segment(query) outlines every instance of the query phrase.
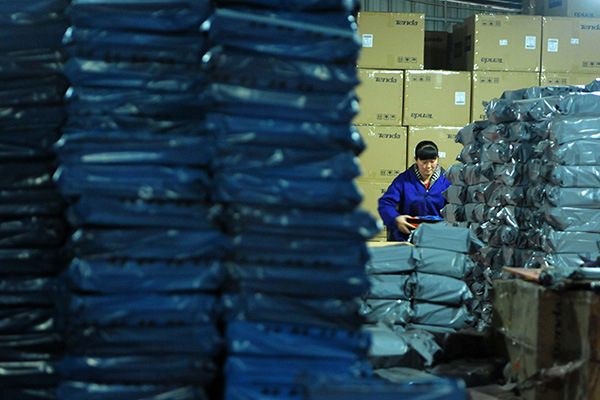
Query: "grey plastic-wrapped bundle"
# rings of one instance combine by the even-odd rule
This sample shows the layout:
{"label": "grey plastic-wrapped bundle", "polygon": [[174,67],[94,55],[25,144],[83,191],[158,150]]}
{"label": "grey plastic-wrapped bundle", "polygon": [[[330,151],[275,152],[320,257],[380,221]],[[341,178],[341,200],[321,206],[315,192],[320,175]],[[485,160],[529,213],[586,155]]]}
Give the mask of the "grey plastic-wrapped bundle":
{"label": "grey plastic-wrapped bundle", "polygon": [[494,181],[496,173],[495,171],[496,165],[490,162],[484,162],[486,163],[469,164],[465,164],[462,169],[462,176],[463,182],[469,185],[475,185],[480,183],[484,183]]}
{"label": "grey plastic-wrapped bundle", "polygon": [[507,90],[502,93],[501,99],[511,99],[515,100],[528,99],[532,99],[553,96],[562,96],[580,92],[586,91],[586,87],[579,85],[560,86],[536,86],[513,90]]}
{"label": "grey plastic-wrapped bundle", "polygon": [[473,201],[472,203],[469,203],[464,206],[465,218],[470,221],[484,222],[489,219],[489,212],[493,210],[483,202],[477,202]]}
{"label": "grey plastic-wrapped bundle", "polygon": [[371,283],[371,287],[366,297],[372,299],[387,299],[410,300],[412,297],[416,283],[413,275],[385,274],[381,274],[379,275],[369,275],[369,279]]}
{"label": "grey plastic-wrapped bundle", "polygon": [[480,160],[479,152],[480,148],[480,143],[473,142],[466,145],[457,156],[457,161],[466,164],[471,164],[479,162]]}
{"label": "grey plastic-wrapped bundle", "polygon": [[462,279],[472,270],[474,266],[472,261],[467,254],[451,251],[442,250],[430,248],[418,247],[415,252],[415,259],[416,271],[419,273],[436,274],[455,278]]}
{"label": "grey plastic-wrapped bundle", "polygon": [[593,191],[600,188],[600,165],[573,165],[569,166],[559,165],[553,165],[548,175],[548,179],[551,184],[565,188],[581,188],[581,190],[588,189]]}
{"label": "grey plastic-wrapped bundle", "polygon": [[436,342],[434,336],[426,331],[420,330],[402,332],[379,326],[366,328],[371,333],[372,341],[372,345],[370,351],[369,358],[374,368],[409,367],[420,369],[432,365],[435,357],[442,349]]}
{"label": "grey plastic-wrapped bundle", "polygon": [[440,212],[442,216],[446,222],[451,224],[457,222],[465,221],[465,213],[464,206],[459,204],[448,203]]}
{"label": "grey plastic-wrapped bundle", "polygon": [[551,206],[558,207],[592,208],[597,208],[600,204],[600,188],[593,187],[587,188],[581,188],[561,187],[549,185],[545,187],[545,197],[547,201]]}
{"label": "grey plastic-wrapped bundle", "polygon": [[557,145],[556,142],[548,140],[541,142],[537,145],[535,150],[538,157],[553,163],[564,165],[580,166],[585,165],[600,165],[600,131],[597,139],[583,139],[564,143]]}
{"label": "grey plastic-wrapped bundle", "polygon": [[556,109],[560,111],[560,113],[565,115],[600,114],[600,92],[591,92],[589,93],[579,93],[575,95],[570,95],[560,99],[560,100],[556,105]]}
{"label": "grey plastic-wrapped bundle", "polygon": [[465,204],[466,201],[467,187],[466,185],[460,185],[452,185],[447,188],[442,194],[447,202],[455,204]]}
{"label": "grey plastic-wrapped bundle", "polygon": [[453,307],[445,305],[423,302],[414,302],[413,307],[415,314],[412,321],[417,324],[439,326],[457,329],[464,329],[471,325],[474,321],[474,317],[467,307],[463,305],[458,307]]}
{"label": "grey plastic-wrapped bundle", "polygon": [[365,322],[369,324],[383,324],[391,326],[398,325],[405,325],[410,322],[414,313],[410,300],[376,299],[366,299],[360,304],[359,314],[365,318]]}
{"label": "grey plastic-wrapped bundle", "polygon": [[456,252],[467,253],[484,245],[474,234],[471,230],[449,226],[442,224],[421,224],[415,229],[411,235],[410,240],[414,245],[421,247],[452,251]]}
{"label": "grey plastic-wrapped bundle", "polygon": [[[559,103],[564,99],[560,96],[546,97],[520,100],[502,99],[492,99],[485,107],[485,111],[489,121],[495,124],[518,121],[541,121],[556,115],[559,109]],[[574,106],[570,106],[563,102],[561,110],[568,108],[573,111]]]}
{"label": "grey plastic-wrapped bundle", "polygon": [[596,140],[600,138],[600,115],[559,115],[545,123],[545,129],[542,131],[547,134],[547,138],[552,140],[559,144],[565,143],[578,140]]}
{"label": "grey plastic-wrapped bundle", "polygon": [[541,210],[542,213],[547,222],[553,227],[558,230],[572,231],[571,230],[590,232],[600,232],[600,209],[590,208],[564,207],[555,207],[548,205],[544,205]]}
{"label": "grey plastic-wrapped bundle", "polygon": [[542,249],[550,253],[576,253],[600,250],[600,233],[569,231],[558,231],[550,229],[544,229],[543,231],[539,231],[538,233]]}
{"label": "grey plastic-wrapped bundle", "polygon": [[441,275],[422,273],[417,272],[415,275],[416,279],[416,285],[414,288],[414,299],[418,301],[422,301],[442,304],[454,306],[459,306],[466,303],[473,298],[471,291],[463,280]]}
{"label": "grey plastic-wrapped bundle", "polygon": [[469,124],[458,131],[455,138],[455,142],[463,144],[465,146],[471,143],[478,141],[478,137],[481,131],[489,126],[490,122],[486,120],[482,120],[480,121],[475,121]]}
{"label": "grey plastic-wrapped bundle", "polygon": [[395,244],[377,247],[373,246],[369,246],[370,259],[366,265],[366,269],[367,273],[372,274],[401,273],[406,273],[414,270],[414,263],[413,256],[414,246],[408,243],[393,243]]}
{"label": "grey plastic-wrapped bundle", "polygon": [[492,191],[487,199],[486,203],[491,207],[506,206],[523,206],[526,199],[526,192],[527,186],[515,186],[497,185]]}

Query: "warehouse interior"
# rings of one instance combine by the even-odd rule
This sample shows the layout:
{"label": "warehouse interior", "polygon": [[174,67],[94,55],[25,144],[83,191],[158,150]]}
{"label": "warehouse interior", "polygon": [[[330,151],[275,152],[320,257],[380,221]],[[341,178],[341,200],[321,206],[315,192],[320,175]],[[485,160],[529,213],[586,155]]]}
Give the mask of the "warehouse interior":
{"label": "warehouse interior", "polygon": [[0,170],[0,400],[583,400],[600,398],[600,55],[600,5],[592,0],[37,0],[0,1]]}

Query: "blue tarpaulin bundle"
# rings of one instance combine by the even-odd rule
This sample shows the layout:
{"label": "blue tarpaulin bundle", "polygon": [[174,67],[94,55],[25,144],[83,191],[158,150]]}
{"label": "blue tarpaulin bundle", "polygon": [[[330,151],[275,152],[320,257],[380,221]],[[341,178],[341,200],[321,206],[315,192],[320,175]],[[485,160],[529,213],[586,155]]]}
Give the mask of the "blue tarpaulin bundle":
{"label": "blue tarpaulin bundle", "polygon": [[59,385],[56,393],[58,397],[73,400],[103,400],[109,398],[113,400],[207,400],[208,398],[203,388],[190,386],[181,387],[176,385],[111,385],[82,382],[64,382]]}

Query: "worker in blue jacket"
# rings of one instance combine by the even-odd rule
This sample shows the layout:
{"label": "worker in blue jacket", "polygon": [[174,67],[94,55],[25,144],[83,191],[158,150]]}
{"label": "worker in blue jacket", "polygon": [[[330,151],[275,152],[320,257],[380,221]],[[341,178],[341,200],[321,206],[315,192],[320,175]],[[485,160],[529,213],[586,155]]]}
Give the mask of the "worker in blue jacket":
{"label": "worker in blue jacket", "polygon": [[431,216],[440,216],[440,212],[446,202],[442,194],[451,184],[443,175],[445,171],[438,163],[439,156],[437,145],[431,141],[421,141],[415,148],[415,162],[405,171],[396,177],[385,193],[378,199],[378,211],[384,223],[388,229],[388,240],[403,241],[407,240],[410,233],[415,227],[409,220],[416,217]]}

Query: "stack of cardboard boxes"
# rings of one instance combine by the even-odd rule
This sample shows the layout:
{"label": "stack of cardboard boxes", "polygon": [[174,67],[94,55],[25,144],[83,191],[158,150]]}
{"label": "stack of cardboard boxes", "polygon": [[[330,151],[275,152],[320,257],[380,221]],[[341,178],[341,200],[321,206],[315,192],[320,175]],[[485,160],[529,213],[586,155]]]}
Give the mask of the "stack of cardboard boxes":
{"label": "stack of cardboard boxes", "polygon": [[455,143],[454,138],[459,129],[470,121],[470,73],[444,70],[424,70],[425,15],[418,13],[397,13],[361,12],[358,16],[358,25],[363,47],[358,62],[361,84],[357,89],[361,109],[353,122],[369,146],[360,158],[363,174],[358,182],[364,193],[363,207],[377,215],[377,199],[384,193],[395,177],[414,162],[414,148],[420,140],[434,140],[440,149],[440,164],[446,168],[456,162],[456,157],[463,147]]}

